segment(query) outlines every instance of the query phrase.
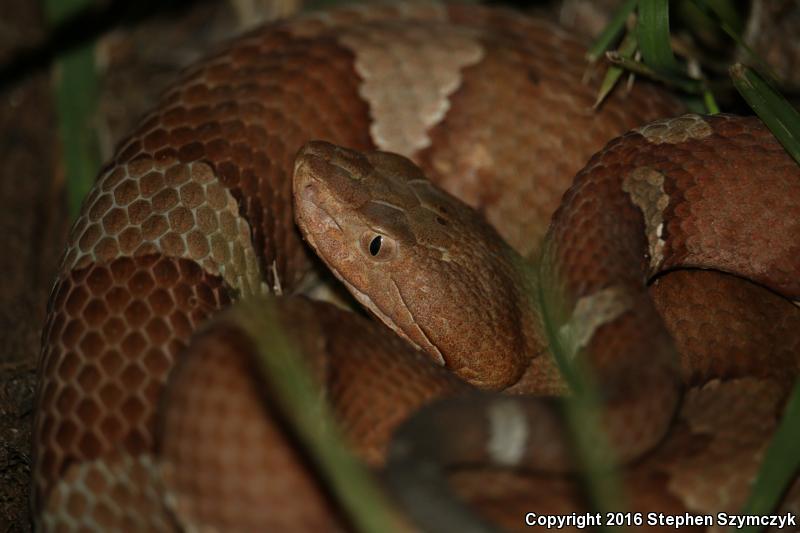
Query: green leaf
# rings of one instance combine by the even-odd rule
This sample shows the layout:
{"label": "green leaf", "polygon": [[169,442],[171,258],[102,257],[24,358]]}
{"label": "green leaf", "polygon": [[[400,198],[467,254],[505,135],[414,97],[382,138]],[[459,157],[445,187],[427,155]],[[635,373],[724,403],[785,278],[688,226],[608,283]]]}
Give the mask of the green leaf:
{"label": "green leaf", "polygon": [[[778,504],[782,495],[794,479],[800,468],[800,448],[798,444],[800,440],[800,381],[797,381],[786,405],[783,417],[767,449],[762,466],[755,481],[749,498],[741,514],[752,515],[767,515],[773,512]],[[747,526],[737,531],[744,533],[758,533],[762,528],[758,526]]]}
{"label": "green leaf", "polygon": [[633,11],[639,0],[626,0],[624,4],[618,9],[595,42],[588,51],[586,56],[588,61],[593,62],[597,61],[616,39],[622,31],[629,16]]}
{"label": "green leaf", "polygon": [[711,2],[708,0],[692,0],[692,4],[696,7],[699,12],[715,23],[746,52],[748,56],[753,62],[757,63],[761,70],[774,80],[778,78],[777,74],[773,70],[744,40],[741,34],[741,29],[737,29],[736,25],[742,22],[737,18],[732,19],[732,15],[726,11],[720,11],[721,7],[715,6],[720,2]]}
{"label": "green leaf", "polygon": [[669,0],[641,0],[639,4],[639,16],[637,29],[640,49],[645,63],[652,69],[675,76],[681,76],[683,72],[674,55],[670,43]]}
{"label": "green leaf", "polygon": [[691,79],[686,77],[672,76],[656,70],[643,63],[627,58],[616,52],[607,52],[606,54],[610,62],[613,64],[649,79],[656,80],[690,94],[702,94],[705,89],[703,81]]}
{"label": "green leaf", "polygon": [[796,160],[800,164],[800,115],[794,107],[777,91],[764,80],[756,71],[741,64],[737,63],[730,68],[730,74],[735,87],[788,152]]}
{"label": "green leaf", "polygon": [[297,350],[283,332],[281,320],[273,298],[244,299],[227,315],[254,340],[259,371],[278,403],[290,426],[317,466],[320,474],[349,517],[356,531],[373,533],[399,531],[399,516],[391,506],[369,471],[347,448],[332,422],[334,419],[326,403],[319,401],[320,396]]}
{"label": "green leaf", "polygon": [[710,114],[716,114],[720,113],[720,109],[712,92],[706,89],[703,93],[703,102],[705,106],[706,111]]}
{"label": "green leaf", "polygon": [[710,19],[732,37],[741,35],[745,22],[738,9],[731,0],[691,0],[691,3],[701,14]]}
{"label": "green leaf", "polygon": [[[549,349],[557,364],[564,381],[568,384],[572,393],[563,398],[561,405],[568,429],[571,435],[577,460],[582,467],[582,476],[586,484],[586,493],[594,510],[601,513],[612,512],[622,512],[626,506],[623,485],[617,470],[615,454],[602,423],[603,405],[598,384],[587,365],[577,357],[577,347],[571,335],[562,333],[558,317],[565,315],[563,296],[558,289],[561,285],[557,281],[549,280],[553,283],[540,284],[537,296],[541,306],[542,322]],[[606,533],[617,532],[619,528],[603,524],[597,530]]]}
{"label": "green leaf", "polygon": [[[55,67],[54,99],[58,118],[58,129],[62,161],[66,182],[69,212],[73,219],[79,213],[82,202],[94,182],[96,174],[100,166],[100,149],[94,126],[99,89],[94,56],[94,42],[72,48],[58,56]],[[55,26],[91,4],[88,0],[46,0],[43,4],[45,15],[51,26]]]}
{"label": "green leaf", "polygon": [[[599,89],[597,98],[594,107],[597,108],[607,96],[613,90],[624,71],[622,67],[615,65],[611,65],[608,69]],[[620,57],[627,58],[631,58],[636,50],[638,44],[634,32],[628,32],[619,47],[617,51]]]}

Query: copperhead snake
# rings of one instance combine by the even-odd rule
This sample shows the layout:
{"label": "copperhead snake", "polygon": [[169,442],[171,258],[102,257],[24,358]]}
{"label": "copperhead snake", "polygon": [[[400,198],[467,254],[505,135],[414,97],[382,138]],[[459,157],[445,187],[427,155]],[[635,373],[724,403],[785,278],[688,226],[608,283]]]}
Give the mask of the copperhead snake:
{"label": "copperhead snake", "polygon": [[[244,35],[188,70],[121,145],[96,182],[72,231],[50,304],[44,335],[35,437],[34,503],[40,526],[47,530],[341,530],[347,524],[314,478],[251,374],[252,345],[237,325],[235,309],[209,322],[213,314],[239,299],[275,292],[287,334],[298,342],[356,454],[375,467],[382,465],[392,432],[408,415],[433,399],[478,388],[547,396],[539,399],[510,396],[495,415],[453,407],[431,412],[428,422],[450,428],[437,453],[467,463],[524,465],[537,475],[475,467],[450,473],[453,489],[496,525],[520,530],[525,509],[571,512],[585,505],[567,477],[551,475],[574,468],[553,397],[564,389],[547,351],[557,341],[593,371],[603,396],[605,428],[623,464],[632,509],[703,513],[740,507],[796,371],[800,343],[800,211],[800,170],[756,118],[676,116],[682,107],[663,91],[641,82],[592,111],[595,87],[584,83],[583,44],[549,23],[501,9],[462,5],[406,4],[343,8],[269,26]],[[331,272],[377,320],[293,295],[327,278]],[[491,431],[507,413],[522,430],[511,450]],[[800,501],[796,488],[785,501],[790,507]],[[495,448],[466,446],[494,439]]]}

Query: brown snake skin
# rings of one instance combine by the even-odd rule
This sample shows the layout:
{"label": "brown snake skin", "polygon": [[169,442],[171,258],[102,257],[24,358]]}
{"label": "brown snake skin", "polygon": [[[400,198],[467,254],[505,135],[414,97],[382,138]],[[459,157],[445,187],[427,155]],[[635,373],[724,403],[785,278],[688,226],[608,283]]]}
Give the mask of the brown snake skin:
{"label": "brown snake skin", "polygon": [[[35,437],[34,506],[42,530],[101,530],[336,531],[350,528],[331,495],[322,487],[252,369],[253,344],[238,327],[236,308],[213,321],[207,319],[237,299],[274,292],[285,296],[302,292],[326,275],[294,224],[292,180],[298,149],[316,138],[361,151],[382,150],[409,156],[432,182],[477,209],[494,229],[480,230],[483,246],[513,280],[528,273],[542,301],[519,306],[510,321],[496,302],[497,270],[474,267],[466,291],[447,293],[448,309],[460,310],[459,326],[441,342],[426,325],[444,308],[418,300],[409,326],[389,320],[386,325],[326,304],[297,297],[275,299],[288,336],[298,343],[354,451],[372,466],[382,465],[391,433],[409,414],[436,397],[468,392],[472,388],[392,333],[391,328],[477,386],[550,396],[563,390],[547,351],[542,322],[548,319],[580,359],[588,362],[602,385],[608,433],[624,459],[637,459],[623,473],[630,509],[679,513],[734,512],[741,506],[797,370],[800,336],[800,170],[757,119],[689,116],[640,126],[682,110],[672,98],[641,82],[592,111],[596,88],[584,82],[583,45],[550,24],[509,11],[478,6],[409,5],[344,8],[266,27],[247,34],[185,72],[104,167],[74,227],[52,295],[44,335]],[[535,473],[484,466],[453,469],[450,485],[486,519],[511,530],[524,528],[524,512],[581,512],[587,505],[569,479],[542,471],[572,470],[560,424],[535,399],[527,416],[543,428],[521,453],[465,445],[490,440],[496,416],[477,411],[441,423],[434,408],[429,418],[450,428],[440,446],[446,462],[523,463]],[[329,162],[348,152],[320,143],[307,146],[297,172],[330,178]],[[350,289],[362,287],[357,267],[344,270],[323,254],[323,260]],[[436,242],[435,223],[399,242],[398,254],[417,242]],[[472,361],[462,354],[491,337],[500,343]],[[358,175],[381,175],[363,162],[375,154],[350,160]],[[488,333],[472,323],[473,317],[496,314]],[[797,489],[785,499],[786,510],[799,511]],[[312,224],[304,223],[304,236],[320,252]],[[388,162],[414,173],[414,166],[390,156]],[[458,202],[435,187],[427,186],[443,202]],[[362,258],[360,268],[384,272]],[[470,240],[448,249],[453,258]],[[375,304],[372,314],[386,313],[387,305]]]}

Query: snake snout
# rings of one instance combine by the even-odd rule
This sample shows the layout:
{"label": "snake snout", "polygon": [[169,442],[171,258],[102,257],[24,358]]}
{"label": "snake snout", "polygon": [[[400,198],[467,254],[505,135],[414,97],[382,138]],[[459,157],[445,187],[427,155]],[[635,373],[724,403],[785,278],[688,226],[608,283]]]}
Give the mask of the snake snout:
{"label": "snake snout", "polygon": [[293,187],[295,196],[306,196],[314,193],[315,185],[319,185],[331,174],[332,169],[326,156],[327,152],[334,145],[320,141],[313,141],[304,145],[299,151],[295,159],[293,175]]}
{"label": "snake snout", "polygon": [[329,159],[331,154],[337,149],[336,145],[325,141],[317,140],[312,140],[303,145],[298,152],[297,157],[297,161],[307,157],[316,156],[325,159]]}
{"label": "snake snout", "polygon": [[297,172],[297,166],[304,161],[315,159],[320,161],[333,168],[335,172],[345,175],[352,180],[359,181],[368,176],[373,169],[372,165],[362,153],[323,141],[310,141],[301,148],[296,159],[295,170]]}
{"label": "snake snout", "polygon": [[295,187],[302,178],[315,174],[314,168],[308,168],[324,163],[324,149],[321,149],[321,145],[329,144],[321,141],[311,141],[302,146],[295,157],[293,174]]}

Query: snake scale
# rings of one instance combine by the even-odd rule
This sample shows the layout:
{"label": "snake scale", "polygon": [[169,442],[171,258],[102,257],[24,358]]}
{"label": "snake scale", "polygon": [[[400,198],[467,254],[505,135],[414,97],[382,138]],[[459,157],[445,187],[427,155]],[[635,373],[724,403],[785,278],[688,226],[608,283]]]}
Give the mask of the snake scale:
{"label": "snake scale", "polygon": [[[495,7],[409,3],[341,8],[267,26],[246,34],[185,71],[103,168],[73,228],[50,302],[43,343],[35,436],[34,503],[38,526],[45,530],[347,531],[347,521],[319,483],[254,376],[253,345],[236,320],[242,309],[217,313],[239,299],[272,293],[287,336],[297,342],[355,454],[379,469],[393,432],[408,415],[434,399],[478,389],[509,392],[501,400],[438,404],[398,438],[436,438],[434,454],[448,465],[451,489],[495,526],[521,530],[525,511],[569,513],[586,505],[567,473],[575,470],[556,403],[565,390],[548,350],[556,343],[593,371],[603,400],[605,428],[623,464],[630,509],[701,513],[740,508],[796,372],[800,341],[800,170],[756,118],[679,116],[682,105],[659,89],[640,82],[592,111],[595,87],[584,82],[583,44],[550,23]],[[331,279],[331,272],[376,319],[296,295]],[[799,499],[795,488],[783,504],[796,511]]]}

